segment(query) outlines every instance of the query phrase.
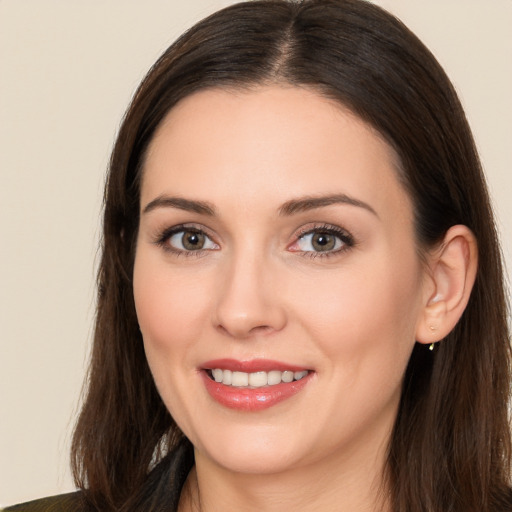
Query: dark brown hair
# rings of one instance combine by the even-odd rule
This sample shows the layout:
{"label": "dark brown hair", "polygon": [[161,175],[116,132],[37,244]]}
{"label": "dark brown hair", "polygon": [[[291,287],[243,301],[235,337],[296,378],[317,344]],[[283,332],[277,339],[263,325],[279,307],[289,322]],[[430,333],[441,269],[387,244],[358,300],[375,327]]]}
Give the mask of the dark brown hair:
{"label": "dark brown hair", "polygon": [[264,0],[238,4],[217,12],[188,31],[164,53],[142,82],[126,114],[113,151],[106,188],[103,239],[95,336],[86,397],[74,436],[72,454],[73,472],[91,507],[100,510],[156,510],[162,506],[158,476],[168,457],[148,476],[149,470],[176,446],[182,435],[157,393],[144,354],[143,345],[134,308],[132,274],[138,222],[140,178],[145,151],[161,121],[179,100],[201,89],[216,87],[240,89],[271,83],[284,83],[309,88],[344,105],[378,130],[395,149],[401,160],[401,179],[413,200],[419,252],[437,244],[451,225],[464,224],[473,231],[479,246],[479,269],[470,301],[458,325],[440,344],[434,354],[417,343],[406,371],[398,415],[389,445],[386,477],[394,512],[492,512],[510,509],[509,475],[511,451],[508,412],[510,381],[510,354],[506,303],[499,247],[486,187],[471,132],[453,86],[431,53],[398,19],[364,0]]}

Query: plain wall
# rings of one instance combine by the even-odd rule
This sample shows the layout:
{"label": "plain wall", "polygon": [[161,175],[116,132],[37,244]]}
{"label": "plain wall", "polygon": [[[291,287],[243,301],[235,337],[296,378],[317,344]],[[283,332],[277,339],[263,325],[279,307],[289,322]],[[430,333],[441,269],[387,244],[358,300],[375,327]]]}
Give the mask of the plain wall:
{"label": "plain wall", "polygon": [[[141,2],[133,0],[0,0],[0,361],[0,506],[74,489],[68,468],[68,450],[92,334],[95,272],[103,180],[109,154],[121,117],[136,87],[153,61],[182,31],[210,12],[234,2],[216,0],[148,0]],[[377,1],[406,22],[434,52],[454,82],[464,104],[480,150],[495,204],[508,268],[512,269],[512,174],[511,169],[512,69],[512,0],[383,0]]]}

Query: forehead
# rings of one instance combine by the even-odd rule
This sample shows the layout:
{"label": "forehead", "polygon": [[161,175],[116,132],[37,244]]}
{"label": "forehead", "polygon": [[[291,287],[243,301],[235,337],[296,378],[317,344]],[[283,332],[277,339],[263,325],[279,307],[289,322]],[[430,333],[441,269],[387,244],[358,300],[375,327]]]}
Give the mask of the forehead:
{"label": "forehead", "polygon": [[395,152],[379,133],[337,102],[330,100],[311,90],[297,87],[269,86],[240,91],[211,89],[196,93],[184,99],[170,111],[158,129],[149,147],[145,163],[142,185],[142,202],[162,193],[194,195],[196,199],[232,200],[237,197],[249,204],[252,200],[264,197],[266,201],[284,201],[290,197],[307,194],[320,195],[334,192],[363,194],[366,200],[378,201],[384,190],[402,203],[409,200],[398,179],[399,160]]}

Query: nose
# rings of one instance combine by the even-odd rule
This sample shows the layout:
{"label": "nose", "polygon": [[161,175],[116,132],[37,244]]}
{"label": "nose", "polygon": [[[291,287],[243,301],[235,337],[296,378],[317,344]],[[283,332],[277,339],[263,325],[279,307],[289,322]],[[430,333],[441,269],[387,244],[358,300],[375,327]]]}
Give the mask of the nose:
{"label": "nose", "polygon": [[213,321],[215,328],[235,339],[245,339],[257,335],[264,335],[279,331],[286,325],[287,320],[280,287],[280,279],[276,277],[276,269],[272,269],[270,264],[252,254],[232,258],[219,277],[220,284],[215,308]]}

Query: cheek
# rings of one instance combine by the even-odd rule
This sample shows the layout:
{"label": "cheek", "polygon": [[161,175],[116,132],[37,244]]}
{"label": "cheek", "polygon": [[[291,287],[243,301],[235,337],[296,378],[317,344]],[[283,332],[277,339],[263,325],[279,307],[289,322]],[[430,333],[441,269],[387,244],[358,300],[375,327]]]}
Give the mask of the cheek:
{"label": "cheek", "polygon": [[136,257],[134,272],[134,293],[135,305],[140,328],[143,334],[146,351],[150,360],[152,352],[158,352],[158,357],[171,358],[180,358],[183,353],[182,349],[193,344],[198,340],[208,307],[208,298],[212,295],[207,291],[210,285],[205,276],[186,272],[176,271],[160,261],[154,261],[145,254],[141,254]]}
{"label": "cheek", "polygon": [[180,427],[190,432],[192,423],[187,405],[193,385],[189,380],[195,375],[194,346],[198,344],[208,309],[206,302],[210,294],[206,293],[205,286],[209,286],[208,281],[201,277],[174,270],[167,264],[141,251],[136,258],[134,270],[134,297],[138,321],[143,337],[146,357],[158,391],[171,415],[180,422]]}
{"label": "cheek", "polygon": [[[302,318],[302,325],[323,355],[319,372],[332,389],[338,390],[325,402],[325,409],[334,425],[345,425],[347,431],[357,432],[363,424],[377,423],[382,414],[392,423],[400,395],[402,379],[414,344],[415,327],[420,308],[420,298],[418,281],[421,275],[414,259],[408,264],[406,259],[402,259],[400,265],[393,264],[384,258],[381,262],[374,260],[374,264],[340,269],[316,280],[314,292],[309,284],[297,282],[295,296],[302,298],[296,304],[295,316]],[[302,293],[309,287],[310,293]]]}
{"label": "cheek", "polygon": [[414,254],[404,258],[403,254],[399,260],[391,256],[372,259],[370,265],[358,258],[357,264],[342,266],[331,272],[316,277],[312,288],[311,282],[297,280],[293,295],[298,298],[295,302],[296,316],[302,318],[305,325],[330,360],[352,361],[355,367],[363,360],[370,360],[379,368],[378,360],[388,360],[388,354],[394,354],[399,360],[406,362],[414,343],[415,328],[420,310],[420,267]]}

